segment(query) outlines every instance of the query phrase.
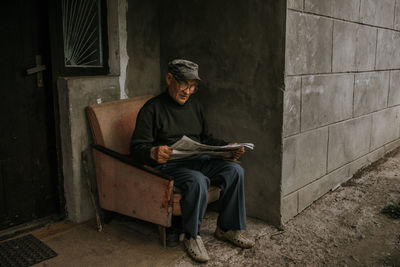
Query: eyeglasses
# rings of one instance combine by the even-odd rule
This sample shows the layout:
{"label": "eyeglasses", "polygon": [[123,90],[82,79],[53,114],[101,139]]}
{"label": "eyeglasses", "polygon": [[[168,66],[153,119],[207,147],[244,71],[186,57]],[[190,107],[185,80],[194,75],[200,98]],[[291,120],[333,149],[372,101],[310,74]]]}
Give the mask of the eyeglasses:
{"label": "eyeglasses", "polygon": [[186,81],[178,80],[174,75],[173,77],[178,84],[181,91],[185,91],[185,90],[189,89],[189,92],[192,94],[196,93],[198,90],[198,86],[197,82],[193,84],[190,84]]}

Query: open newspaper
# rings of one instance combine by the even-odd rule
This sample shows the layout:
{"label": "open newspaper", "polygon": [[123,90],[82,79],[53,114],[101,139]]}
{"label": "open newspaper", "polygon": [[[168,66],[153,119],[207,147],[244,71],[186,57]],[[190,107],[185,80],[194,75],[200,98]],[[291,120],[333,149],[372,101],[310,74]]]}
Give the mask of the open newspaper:
{"label": "open newspaper", "polygon": [[173,149],[170,160],[174,160],[204,154],[227,158],[231,157],[231,152],[237,150],[243,146],[252,150],[254,149],[254,144],[250,143],[243,143],[233,144],[222,146],[214,146],[202,144],[193,140],[186,136],[184,136],[170,147]]}

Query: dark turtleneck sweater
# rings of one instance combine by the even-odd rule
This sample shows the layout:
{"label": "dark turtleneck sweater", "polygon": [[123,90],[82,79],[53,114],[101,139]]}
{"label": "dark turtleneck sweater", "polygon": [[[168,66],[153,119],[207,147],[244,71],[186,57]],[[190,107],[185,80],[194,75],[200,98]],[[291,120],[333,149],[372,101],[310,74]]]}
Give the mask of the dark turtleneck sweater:
{"label": "dark turtleneck sweater", "polygon": [[138,115],[134,132],[131,139],[130,150],[132,157],[139,163],[150,165],[157,165],[157,162],[150,158],[150,149],[155,146],[165,145],[170,146],[180,139],[184,135],[194,140],[204,144],[213,145],[227,145],[225,141],[215,138],[209,133],[202,106],[195,98],[190,97],[184,105],[179,105],[169,94],[167,91],[147,101],[140,111]]}

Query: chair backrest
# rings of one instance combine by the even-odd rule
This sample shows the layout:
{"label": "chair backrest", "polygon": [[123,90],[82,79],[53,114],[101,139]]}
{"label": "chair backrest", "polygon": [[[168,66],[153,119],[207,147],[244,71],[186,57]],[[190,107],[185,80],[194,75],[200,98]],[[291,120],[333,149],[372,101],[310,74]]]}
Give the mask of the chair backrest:
{"label": "chair backrest", "polygon": [[146,101],[150,99],[153,95],[148,95],[144,96],[136,97],[128,99],[119,100],[92,105],[87,107],[86,110],[95,145],[98,144],[122,154],[129,154],[129,147],[131,136],[135,128],[137,115],[139,111]]}

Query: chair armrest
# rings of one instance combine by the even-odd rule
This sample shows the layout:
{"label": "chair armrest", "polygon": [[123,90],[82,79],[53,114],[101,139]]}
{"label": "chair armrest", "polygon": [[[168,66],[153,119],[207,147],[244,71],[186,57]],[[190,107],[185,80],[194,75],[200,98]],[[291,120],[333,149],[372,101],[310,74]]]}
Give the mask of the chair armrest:
{"label": "chair armrest", "polygon": [[[105,153],[106,149],[92,147],[93,159],[96,172],[96,178],[98,190],[100,207],[104,209],[158,224],[166,227],[171,225],[172,207],[172,193],[174,181],[149,172],[148,169],[139,168],[130,164],[126,156],[122,155],[126,162]],[[113,153],[111,154],[118,155],[118,153]]]}
{"label": "chair armrest", "polygon": [[173,177],[169,175],[165,174],[158,170],[150,166],[144,165],[142,165],[136,162],[128,155],[124,155],[100,145],[96,144],[92,144],[92,147],[97,150],[120,161],[135,167],[153,174],[161,177],[162,178],[169,180],[173,180]]}

